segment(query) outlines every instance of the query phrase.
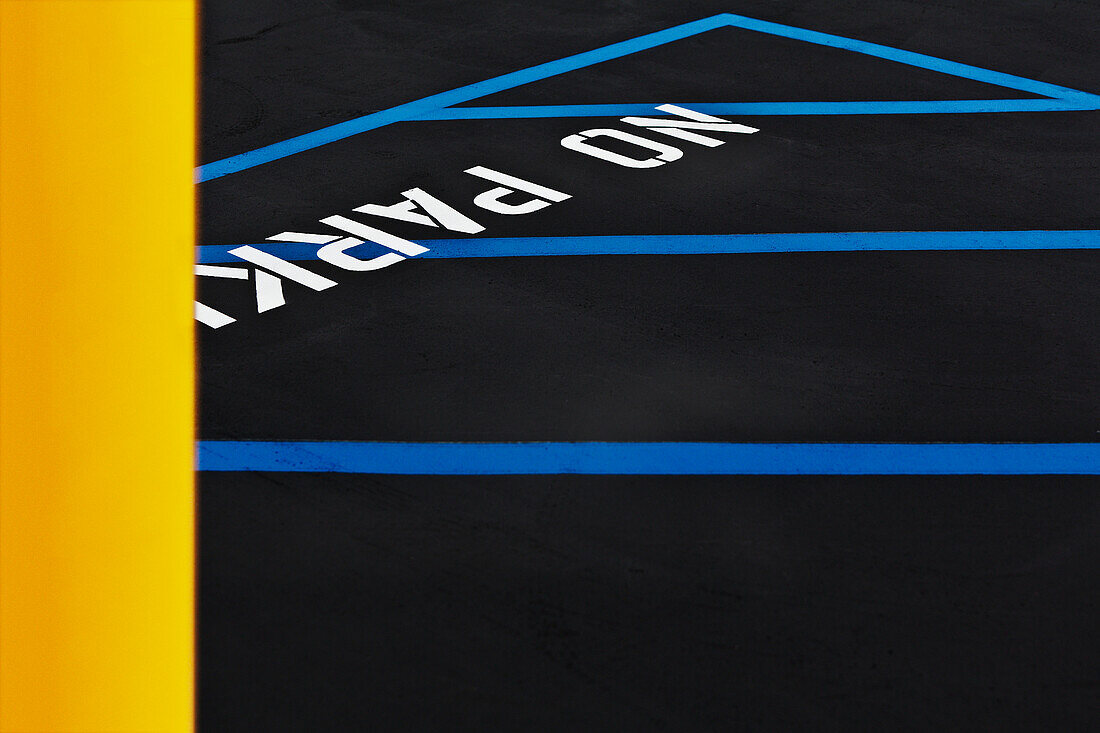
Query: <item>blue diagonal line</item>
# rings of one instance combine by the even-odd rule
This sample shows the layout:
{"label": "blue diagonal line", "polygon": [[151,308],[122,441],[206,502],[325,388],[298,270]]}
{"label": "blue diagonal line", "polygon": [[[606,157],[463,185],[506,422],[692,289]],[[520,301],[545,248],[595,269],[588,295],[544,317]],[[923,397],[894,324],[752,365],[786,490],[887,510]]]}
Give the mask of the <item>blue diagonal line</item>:
{"label": "blue diagonal line", "polygon": [[[651,254],[666,255],[852,251],[1100,249],[1100,230],[1036,230],[1032,231],[965,231],[793,233],[706,235],[567,236],[563,237],[485,238],[418,240],[430,250],[419,258],[440,258]],[[316,260],[317,245],[265,242],[251,245],[290,260]],[[205,245],[196,248],[196,263],[240,262],[227,252],[239,245]]]}
{"label": "blue diagonal line", "polygon": [[725,16],[714,16],[574,55],[417,100],[308,133],[196,168],[196,182],[207,181],[310,149],[379,127],[407,119],[432,110],[475,99],[508,89],[691,36],[726,24]]}
{"label": "blue diagonal line", "polygon": [[201,441],[198,445],[198,470],[210,471],[327,472],[424,475],[585,474],[654,475],[1100,475],[1100,443],[948,443],[926,444],[878,443],[618,443],[595,442],[477,443],[319,442],[310,441]]}
{"label": "blue diagonal line", "polygon": [[732,14],[722,16],[728,25],[827,46],[848,50],[968,79],[1050,97],[1067,99],[1096,97],[1091,94],[1072,89],[913,52],[877,44],[775,23]]}

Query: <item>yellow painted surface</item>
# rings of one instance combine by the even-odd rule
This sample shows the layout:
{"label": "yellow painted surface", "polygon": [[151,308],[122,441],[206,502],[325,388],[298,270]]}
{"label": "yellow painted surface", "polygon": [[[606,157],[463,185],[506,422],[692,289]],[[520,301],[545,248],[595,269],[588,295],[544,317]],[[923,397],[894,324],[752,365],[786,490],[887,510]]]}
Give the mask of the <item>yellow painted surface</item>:
{"label": "yellow painted surface", "polygon": [[191,731],[193,715],[193,368],[192,289],[195,27],[193,0],[0,0],[0,501],[0,731],[24,732]]}

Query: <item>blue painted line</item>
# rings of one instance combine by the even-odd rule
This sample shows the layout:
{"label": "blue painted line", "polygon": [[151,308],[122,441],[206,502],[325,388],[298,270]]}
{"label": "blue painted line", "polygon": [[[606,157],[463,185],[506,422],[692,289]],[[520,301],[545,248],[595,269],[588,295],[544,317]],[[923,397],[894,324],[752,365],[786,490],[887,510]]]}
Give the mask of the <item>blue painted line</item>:
{"label": "blue painted line", "polygon": [[[940,101],[796,102],[762,102],[714,103],[672,102],[676,105],[713,115],[788,116],[799,115],[947,114],[1025,112],[1075,111],[1100,109],[1100,97],[1076,100],[1038,99],[1007,99]],[[599,117],[619,117],[628,115],[661,116],[667,114],[655,109],[662,102],[652,103],[487,107],[450,107],[419,115],[415,121],[469,120],[486,119]]]}
{"label": "blue painted line", "polygon": [[520,443],[463,443],[202,441],[198,443],[198,470],[211,471],[321,472],[422,475],[569,474],[672,475],[1100,475],[1100,443],[987,444],[771,443],[580,443],[558,442]]}
{"label": "blue painted line", "polygon": [[[417,241],[430,249],[420,258],[444,258],[650,254],[655,255],[680,255],[809,252],[953,250],[995,250],[1100,249],[1100,230],[975,231],[798,233],[712,235],[657,235],[442,239]],[[316,260],[317,245],[264,242],[252,245],[288,260]],[[204,245],[196,248],[197,263],[220,263],[241,261],[227,251],[239,245]]]}
{"label": "blue painted line", "polygon": [[[203,182],[269,162],[396,122],[420,118],[426,119],[443,108],[480,98],[494,93],[692,36],[719,27],[732,26],[853,51],[943,73],[1063,100],[1071,100],[1083,105],[1071,109],[1095,109],[1099,98],[1089,93],[876,44],[730,14],[721,14],[507,74],[353,119],[247,152],[200,166],[195,169],[195,182]],[[1048,111],[1068,109],[1064,107],[1052,107]],[[459,117],[439,117],[439,119],[459,119]],[[868,104],[858,103],[824,103],[826,104]]]}
{"label": "blue painted line", "polygon": [[[320,247],[316,245],[292,243],[263,242],[250,244],[250,246],[275,255],[287,261],[296,261],[317,260],[316,252]],[[231,263],[242,263],[243,261],[234,255],[229,254],[229,250],[242,245],[200,245],[195,247],[195,264]]]}
{"label": "blue painted line", "polygon": [[410,119],[433,110],[486,96],[501,91],[678,40],[725,25],[725,18],[720,15],[695,21],[503,75],[343,122],[251,151],[200,166],[196,170],[196,182],[207,181],[307,150],[392,123]]}
{"label": "blue painted line", "polygon": [[1095,98],[1095,95],[1064,87],[943,59],[887,46],[755,19],[732,14],[724,14],[728,25],[808,42],[852,51],[942,73],[1049,97],[1065,99],[1080,98]]}

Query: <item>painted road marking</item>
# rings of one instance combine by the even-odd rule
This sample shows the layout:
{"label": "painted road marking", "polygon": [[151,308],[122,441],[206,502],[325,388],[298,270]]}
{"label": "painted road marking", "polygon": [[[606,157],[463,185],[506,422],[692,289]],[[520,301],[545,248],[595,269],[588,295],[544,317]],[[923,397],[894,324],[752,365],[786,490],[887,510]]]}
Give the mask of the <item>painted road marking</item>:
{"label": "painted road marking", "polygon": [[[452,109],[453,105],[478,99],[495,93],[723,27],[735,27],[855,52],[933,71],[1048,97],[1040,100],[1000,100],[909,102],[746,103],[758,105],[772,105],[770,114],[858,114],[946,112],[1062,111],[1100,109],[1100,96],[1063,87],[886,46],[731,14],[720,14],[514,72],[369,114],[195,168],[195,182],[202,182],[247,169],[393,123],[418,119],[471,119],[479,110]],[[548,107],[488,108],[493,117],[562,116],[562,109],[603,107],[590,105]],[[609,114],[652,114],[644,105],[608,105],[615,110]],[[698,107],[706,113],[720,113],[732,111],[711,105]],[[765,114],[737,109],[740,114]],[[551,110],[551,114],[541,114],[540,110]]]}
{"label": "painted road marking", "polygon": [[[429,248],[420,258],[447,258],[655,254],[660,255],[683,255],[870,251],[1001,250],[1043,250],[1100,249],[1100,230],[1034,230],[1030,231],[956,231],[856,232],[670,235],[584,236],[416,240]],[[318,247],[307,244],[258,243],[250,246],[270,251],[285,260],[316,260]],[[196,247],[196,262],[217,263],[240,261],[228,252],[238,245],[204,245]]]}
{"label": "painted road marking", "polygon": [[670,442],[652,443],[559,442],[517,443],[434,443],[271,441],[199,441],[197,469],[207,471],[251,471],[369,473],[419,475],[593,474],[618,475],[1100,475],[1100,443],[708,443]]}

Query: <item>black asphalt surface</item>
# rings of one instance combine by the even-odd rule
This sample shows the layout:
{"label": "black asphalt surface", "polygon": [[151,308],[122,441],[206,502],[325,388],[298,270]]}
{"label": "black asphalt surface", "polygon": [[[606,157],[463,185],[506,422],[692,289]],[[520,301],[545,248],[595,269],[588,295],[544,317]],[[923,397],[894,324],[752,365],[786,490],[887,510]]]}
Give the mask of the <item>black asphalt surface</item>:
{"label": "black asphalt surface", "polygon": [[[411,477],[329,474],[201,473],[200,721],[203,731],[488,730],[1088,730],[1099,720],[1100,484],[1094,477]],[[418,259],[374,272],[339,275],[340,286],[320,293],[288,284],[286,306],[257,315],[250,284],[201,278],[199,299],[240,318],[217,332],[200,327],[200,439],[527,441],[1093,442],[1100,438],[1097,251],[1014,251]],[[420,187],[478,219],[486,237],[858,231],[1100,229],[1100,111],[955,115],[728,116],[761,131],[714,148],[684,144],[685,158],[654,170],[626,170],[561,148],[562,137],[618,118],[402,122],[201,184],[201,244],[255,243],[283,230],[324,231],[317,219]],[[1100,5],[1077,2],[733,2],[377,3],[334,0],[206,0],[203,19],[202,162],[209,162],[405,102],[724,11],[892,46],[1098,94]],[[1028,94],[798,41],[727,28],[476,100],[464,106],[634,102],[834,101],[1029,98]],[[571,199],[530,215],[505,218],[469,206],[487,184],[461,171],[484,164],[573,194]],[[386,230],[411,239],[464,236],[381,219]]]}

